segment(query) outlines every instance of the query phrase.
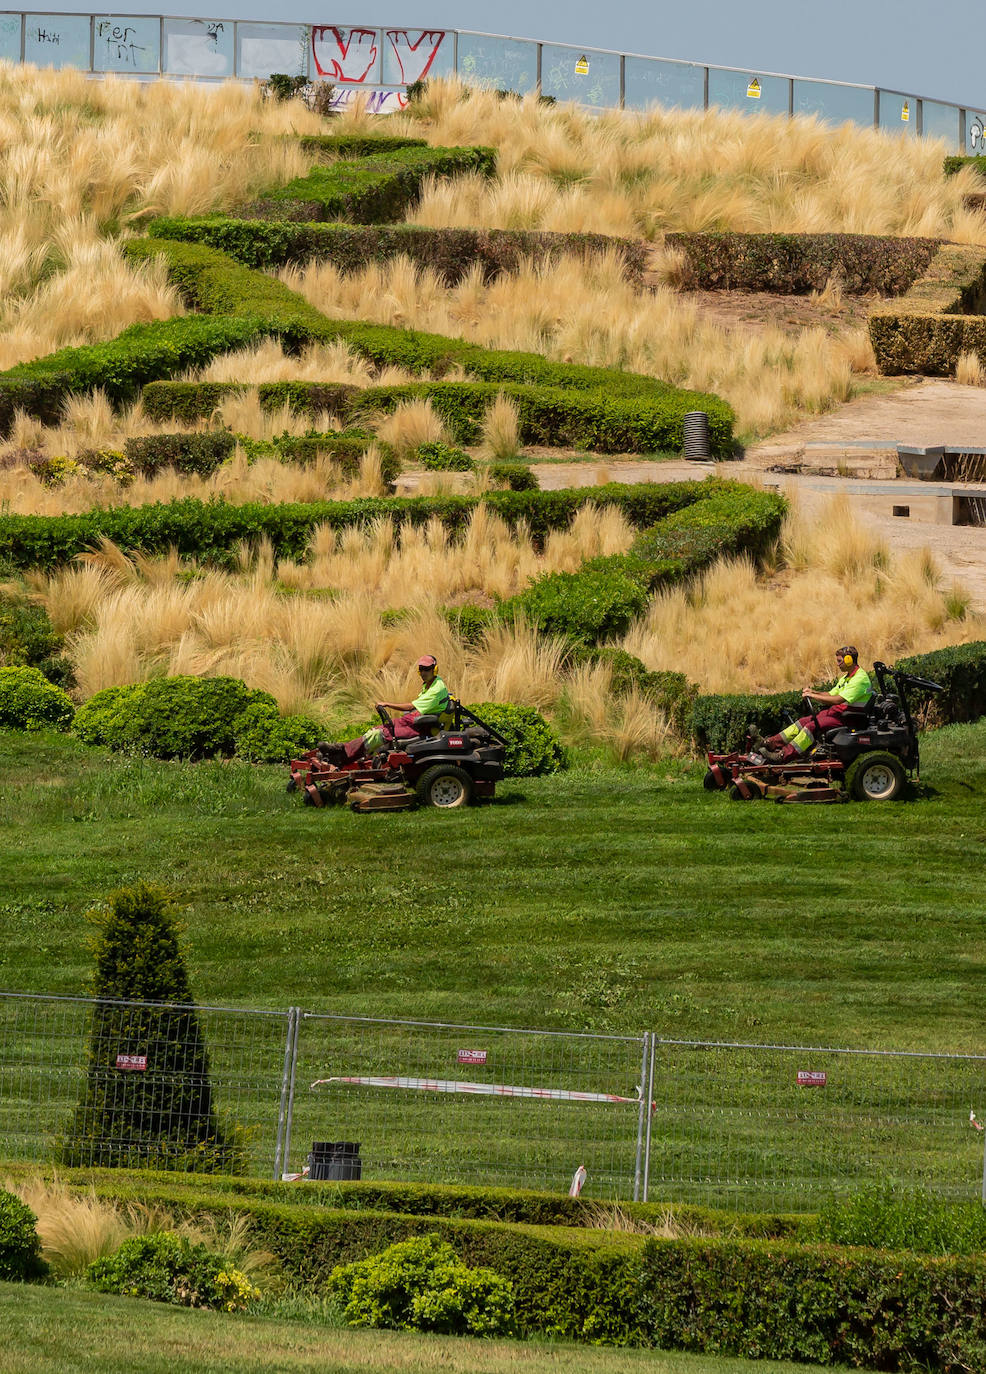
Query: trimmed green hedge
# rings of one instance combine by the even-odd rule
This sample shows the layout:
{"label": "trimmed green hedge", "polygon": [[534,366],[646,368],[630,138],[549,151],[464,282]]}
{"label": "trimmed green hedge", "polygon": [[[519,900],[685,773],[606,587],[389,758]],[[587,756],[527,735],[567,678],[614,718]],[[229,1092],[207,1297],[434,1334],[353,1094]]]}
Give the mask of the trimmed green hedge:
{"label": "trimmed green hedge", "polygon": [[798,691],[765,695],[743,694],[702,694],[695,699],[692,715],[692,733],[698,748],[704,752],[726,753],[741,747],[745,742],[748,726],[752,725],[764,735],[771,735],[780,729],[783,723],[782,711],[787,708],[797,716],[804,713],[801,695]]}
{"label": "trimmed green hedge", "polygon": [[18,408],[49,426],[60,424],[66,397],[101,387],[116,406],[133,401],[144,384],[193,368],[203,367],[218,355],[251,345],[279,330],[261,319],[244,313],[236,317],[192,315],[130,327],[110,342],[65,349],[0,373],[0,434],[8,434]]}
{"label": "trimmed green hedge", "polygon": [[120,507],[68,516],[28,516],[0,515],[0,546],[14,566],[51,568],[64,563],[108,537],[125,551],[164,552],[173,545],[180,553],[223,564],[230,562],[240,541],[267,537],[279,557],[302,558],[314,526],[325,522],[337,530],[383,517],[420,527],[436,517],[454,534],[464,529],[477,505],[484,504],[514,528],[521,520],[539,544],[551,530],[567,528],[577,510],[586,504],[618,507],[633,526],[644,529],[669,513],[715,495],[724,485],[713,478],[702,482],[619,484],[552,491],[492,492],[480,497],[361,498],[350,501],[266,505],[259,503],[230,504],[189,499],[134,508]]}
{"label": "trimmed green hedge", "polygon": [[973,351],[986,359],[986,248],[945,244],[940,247],[926,271],[898,301],[875,307],[870,313],[867,326],[879,369],[885,375],[913,374],[953,376],[960,352]]}
{"label": "trimmed green hedge", "polygon": [[401,219],[417,202],[426,176],[453,177],[474,171],[491,177],[497,168],[494,149],[482,147],[407,146],[386,152],[314,166],[307,175],[266,191],[255,201],[240,210],[240,217],[311,221],[344,220],[362,224],[385,223]]}
{"label": "trimmed green hedge", "polygon": [[968,166],[978,173],[982,178],[986,179],[986,158],[978,156],[949,155],[943,161],[943,170],[946,177],[956,175],[961,168]]}
{"label": "trimmed green hedge", "polygon": [[836,274],[849,294],[862,294],[874,291],[886,296],[900,296],[927,269],[939,246],[939,240],[846,234],[809,234],[681,233],[666,233],[665,246],[685,254],[690,287],[708,290],[744,290],[799,295],[824,288],[830,277]]}
{"label": "trimmed green hedge", "polygon": [[426,140],[412,137],[369,134],[365,135],[351,134],[340,135],[323,134],[319,135],[288,136],[290,142],[298,144],[304,153],[318,159],[329,161],[339,158],[360,158],[383,153],[388,153],[407,148],[422,148],[428,146]]}
{"label": "trimmed green hedge", "polygon": [[644,241],[593,234],[462,228],[430,228],[413,224],[369,225],[248,220],[215,216],[202,218],[161,217],[147,225],[148,235],[169,240],[201,243],[220,250],[250,268],[273,270],[290,263],[330,260],[343,274],[360,271],[370,262],[383,262],[402,254],[421,267],[431,269],[448,285],[456,285],[476,262],[480,263],[486,283],[505,273],[516,273],[523,259],[544,263],[569,255],[583,258],[615,248],[623,258],[626,278],[640,287],[648,258]]}
{"label": "trimmed green hedge", "polygon": [[505,617],[520,612],[546,632],[565,635],[586,646],[622,635],[645,608],[649,592],[687,578],[718,558],[744,552],[755,558],[763,554],[778,535],[786,507],[785,499],[774,493],[760,492],[737,484],[719,483],[708,498],[667,514],[635,540],[628,554],[587,560],[576,573],[548,573],[534,580],[526,590],[500,604],[500,614]]}
{"label": "trimmed green hedge", "polygon": [[234,395],[256,391],[261,409],[275,412],[287,404],[293,411],[313,418],[325,410],[334,415],[346,414],[359,390],[350,384],[288,381],[260,383],[255,386],[233,382],[201,382],[195,383],[161,381],[148,384],[142,391],[142,402],[149,419],[156,423],[176,423],[192,425],[202,421],[210,421],[225,399]]}
{"label": "trimmed green hedge", "polygon": [[900,659],[898,665],[903,671],[940,683],[946,690],[931,697],[928,718],[929,725],[975,721],[986,715],[986,642],[979,641],[945,648],[924,654]]}

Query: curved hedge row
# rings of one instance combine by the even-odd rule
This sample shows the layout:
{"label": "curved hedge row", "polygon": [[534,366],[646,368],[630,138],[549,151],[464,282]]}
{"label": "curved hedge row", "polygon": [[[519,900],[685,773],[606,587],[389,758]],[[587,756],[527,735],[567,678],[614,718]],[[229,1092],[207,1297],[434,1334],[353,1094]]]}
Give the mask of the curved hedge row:
{"label": "curved hedge row", "polygon": [[620,484],[549,491],[506,491],[467,496],[357,498],[349,501],[280,504],[205,502],[192,498],[140,507],[117,507],[64,516],[0,515],[0,544],[8,560],[19,568],[53,568],[96,546],[101,538],[109,538],[126,552],[163,553],[173,546],[180,553],[223,564],[230,563],[240,542],[268,538],[277,557],[301,558],[315,525],[326,524],[337,530],[383,517],[421,527],[437,517],[453,535],[464,529],[476,507],[483,504],[514,528],[522,521],[536,543],[541,543],[550,531],[566,528],[583,505],[616,506],[636,529],[646,530],[671,513],[732,491],[743,493],[750,490],[714,477],[701,482]]}
{"label": "curved hedge row", "polygon": [[251,220],[222,216],[198,217],[161,217],[148,223],[147,233],[155,238],[204,244],[222,251],[247,267],[268,270],[291,264],[328,260],[342,273],[355,273],[371,262],[384,262],[400,254],[433,271],[449,286],[457,284],[475,262],[481,264],[484,281],[488,282],[505,273],[515,273],[525,259],[541,265],[564,256],[585,257],[615,249],[623,259],[625,275],[634,285],[642,285],[650,247],[643,241],[591,233],[559,233],[502,229],[434,228],[415,224],[361,225],[340,223]]}

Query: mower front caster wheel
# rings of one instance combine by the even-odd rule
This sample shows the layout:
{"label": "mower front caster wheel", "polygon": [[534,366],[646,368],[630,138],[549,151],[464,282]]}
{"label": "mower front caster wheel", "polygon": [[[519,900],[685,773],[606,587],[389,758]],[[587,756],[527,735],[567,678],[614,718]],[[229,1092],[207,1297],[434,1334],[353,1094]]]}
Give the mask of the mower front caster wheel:
{"label": "mower front caster wheel", "polygon": [[437,764],[428,769],[417,782],[415,792],[421,805],[447,809],[453,809],[465,806],[469,803],[473,790],[472,779],[466,771],[456,766],[448,764]]}
{"label": "mower front caster wheel", "polygon": [[906,785],[906,772],[899,759],[893,755],[885,752],[874,752],[863,755],[854,761],[846,771],[845,785],[851,796],[858,801],[889,801],[898,799],[902,794]]}

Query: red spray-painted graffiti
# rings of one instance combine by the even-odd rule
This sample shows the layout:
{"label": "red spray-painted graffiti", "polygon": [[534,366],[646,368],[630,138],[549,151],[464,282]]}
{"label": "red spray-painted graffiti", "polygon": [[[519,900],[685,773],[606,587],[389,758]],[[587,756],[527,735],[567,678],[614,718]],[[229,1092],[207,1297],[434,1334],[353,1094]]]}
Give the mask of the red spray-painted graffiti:
{"label": "red spray-painted graffiti", "polygon": [[317,74],[339,84],[361,83],[368,79],[378,57],[377,30],[358,28],[341,29],[333,26],[315,26],[312,30],[312,53]]}
{"label": "red spray-painted graffiti", "polygon": [[425,79],[446,36],[444,31],[418,31],[416,41],[412,41],[408,30],[386,29],[385,35],[393,50],[400,72],[400,80],[406,84]]}

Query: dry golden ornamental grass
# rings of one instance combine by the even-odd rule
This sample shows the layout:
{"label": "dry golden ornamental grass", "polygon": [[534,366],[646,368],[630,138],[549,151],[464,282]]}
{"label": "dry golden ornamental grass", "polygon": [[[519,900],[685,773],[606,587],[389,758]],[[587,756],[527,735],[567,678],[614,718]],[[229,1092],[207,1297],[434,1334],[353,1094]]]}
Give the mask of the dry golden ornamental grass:
{"label": "dry golden ornamental grass", "polygon": [[434,184],[413,217],[421,224],[543,229],[659,238],[664,231],[831,232],[945,237],[960,242],[986,242],[986,219],[963,208],[963,196],[978,185],[971,171],[947,180],[941,175],[945,141],[910,139],[849,124],[834,128],[814,117],[752,116],[733,111],[662,109],[589,114],[571,105],[544,107],[532,94],[519,101],[500,101],[493,92],[466,88],[454,77],[429,82],[426,97],[413,116],[392,118],[388,130],[406,129],[436,144],[483,143],[497,148],[499,176],[493,183],[479,177]]}
{"label": "dry golden ornamental grass", "polygon": [[0,63],[0,370],[60,347],[114,336],[127,325],[182,313],[179,302],[160,269],[127,267],[107,237],[128,231],[145,214],[198,214],[231,207],[265,185],[307,171],[308,160],[292,142],[277,135],[320,131],[323,123],[298,101],[264,104],[255,88],[231,82],[213,88],[193,83],[139,82],[108,76],[97,82],[74,70],[56,71]]}

